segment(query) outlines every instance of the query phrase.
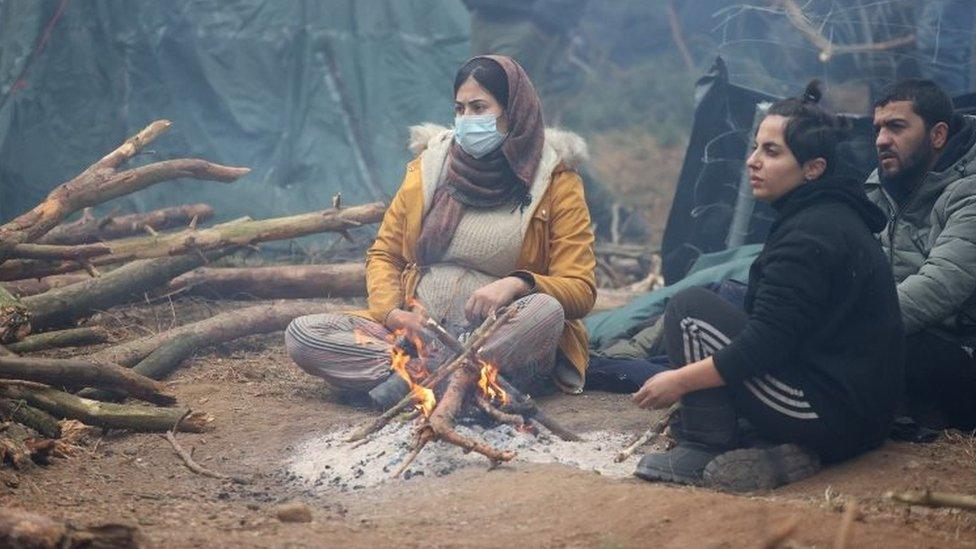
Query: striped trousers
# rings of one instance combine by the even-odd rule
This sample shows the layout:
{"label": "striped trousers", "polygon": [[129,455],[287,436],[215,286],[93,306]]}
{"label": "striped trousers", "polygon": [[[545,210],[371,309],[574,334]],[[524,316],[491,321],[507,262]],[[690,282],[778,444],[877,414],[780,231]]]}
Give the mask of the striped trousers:
{"label": "striped trousers", "polygon": [[[823,412],[811,403],[809,395],[816,394],[818,404],[829,403],[831,397],[818,392],[803,370],[785,368],[780,371],[767,373],[721,389],[728,392],[736,414],[747,419],[762,438],[778,442],[792,442],[811,448],[827,461],[846,459],[866,449],[860,433],[843,425],[828,425],[821,416]],[[730,343],[744,328],[748,319],[747,314],[704,288],[691,288],[671,297],[665,313],[665,341],[670,361],[675,368],[707,358]]]}
{"label": "striped trousers", "polygon": [[[319,314],[300,317],[292,321],[285,331],[286,350],[294,362],[306,372],[323,378],[338,388],[357,391],[367,391],[385,379],[391,373],[390,354],[393,337],[390,331],[382,324],[356,316],[341,314]],[[550,373],[555,364],[557,347],[564,325],[564,311],[556,299],[545,294],[533,294],[516,300],[511,306],[517,310],[510,321],[500,327],[484,345],[481,357],[498,366],[500,371],[517,387],[526,388]],[[453,354],[433,340],[428,345],[430,366],[437,366],[452,358]]]}

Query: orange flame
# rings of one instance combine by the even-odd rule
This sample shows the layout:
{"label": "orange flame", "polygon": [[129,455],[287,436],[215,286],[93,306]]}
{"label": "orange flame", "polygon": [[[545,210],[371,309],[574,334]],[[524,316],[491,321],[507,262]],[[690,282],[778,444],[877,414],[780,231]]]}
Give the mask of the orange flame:
{"label": "orange flame", "polygon": [[500,386],[497,381],[498,372],[498,368],[494,365],[483,360],[478,360],[481,366],[480,377],[478,385],[484,396],[491,400],[497,399],[503,404],[508,404],[509,400],[509,396]]}
{"label": "orange flame", "polygon": [[413,379],[425,377],[428,373],[423,360],[412,361],[410,356],[399,346],[394,345],[391,349],[391,369],[409,384],[411,398],[415,401],[418,409],[423,413],[425,417],[429,417],[436,405],[436,399],[433,391],[416,383]]}

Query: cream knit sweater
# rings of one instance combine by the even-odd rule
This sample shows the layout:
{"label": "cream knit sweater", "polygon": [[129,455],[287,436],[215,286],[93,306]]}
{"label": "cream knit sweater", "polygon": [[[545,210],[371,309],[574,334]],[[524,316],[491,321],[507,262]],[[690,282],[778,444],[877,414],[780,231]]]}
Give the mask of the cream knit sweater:
{"label": "cream knit sweater", "polygon": [[510,203],[497,208],[485,209],[467,208],[441,261],[426,268],[417,287],[416,297],[432,317],[454,329],[464,327],[467,323],[464,316],[464,305],[472,293],[481,287],[505,276],[514,270],[522,247],[523,235],[523,216],[529,216],[528,211],[522,213]]}

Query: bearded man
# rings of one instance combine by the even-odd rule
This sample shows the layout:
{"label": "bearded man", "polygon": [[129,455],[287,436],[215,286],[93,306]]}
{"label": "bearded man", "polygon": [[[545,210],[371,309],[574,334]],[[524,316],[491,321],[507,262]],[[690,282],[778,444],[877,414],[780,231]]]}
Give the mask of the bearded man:
{"label": "bearded man", "polygon": [[[976,360],[973,356],[973,346],[976,342],[976,154],[976,117],[955,114],[950,97],[931,80],[910,79],[893,84],[875,104],[874,121],[879,166],[866,181],[868,197],[886,213],[889,222],[879,237],[894,272],[906,336],[907,412],[934,427],[976,428]],[[920,410],[937,413],[920,419]]]}

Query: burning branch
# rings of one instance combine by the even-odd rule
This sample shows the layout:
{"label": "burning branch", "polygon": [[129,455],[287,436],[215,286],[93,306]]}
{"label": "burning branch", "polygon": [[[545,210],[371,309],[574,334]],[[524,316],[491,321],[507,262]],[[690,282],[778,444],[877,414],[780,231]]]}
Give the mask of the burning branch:
{"label": "burning branch", "polygon": [[[530,423],[538,423],[563,440],[576,442],[582,440],[578,435],[563,426],[540,410],[530,396],[522,393],[496,372],[495,377],[498,387],[504,393],[508,395],[505,402],[510,408],[517,409],[518,413],[528,418]],[[426,321],[425,327],[431,330],[441,342],[454,351],[459,352],[464,348],[460,342],[444,328],[431,318]]]}
{"label": "burning branch", "polygon": [[[509,308],[500,317],[490,316],[475,333],[462,348],[463,352],[459,353],[457,357],[448,364],[439,368],[423,381],[422,386],[428,388],[433,388],[442,381],[468,363],[494,333],[514,316],[515,310]],[[412,395],[408,395],[399,402],[385,412],[379,417],[362,426],[347,438],[347,442],[356,442],[381,429],[398,414],[415,402]]]}
{"label": "burning branch", "polygon": [[489,459],[493,467],[502,462],[509,461],[515,457],[515,452],[501,451],[487,444],[462,436],[454,430],[453,425],[465,399],[468,388],[472,386],[477,378],[478,374],[469,368],[461,368],[452,375],[446,391],[440,402],[428,420],[428,427],[433,433],[436,438],[463,448],[467,452],[474,451],[483,455]]}

